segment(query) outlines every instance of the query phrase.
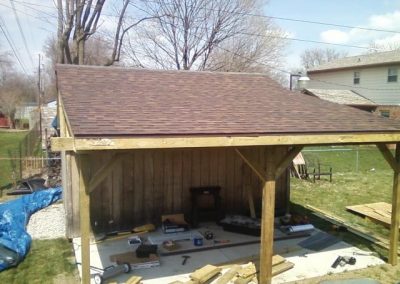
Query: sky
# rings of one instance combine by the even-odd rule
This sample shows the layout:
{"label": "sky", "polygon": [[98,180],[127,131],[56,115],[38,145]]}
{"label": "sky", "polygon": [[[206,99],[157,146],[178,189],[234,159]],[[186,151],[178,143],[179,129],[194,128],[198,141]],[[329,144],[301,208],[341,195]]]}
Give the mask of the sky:
{"label": "sky", "polygon": [[[269,0],[264,7],[264,15],[268,16],[318,22],[358,27],[397,31],[397,33],[393,33],[361,30],[356,28],[346,28],[326,25],[306,23],[279,19],[273,19],[274,23],[284,31],[289,38],[302,40],[315,41],[353,46],[366,47],[373,42],[381,44],[388,42],[400,42],[400,0],[305,0],[301,1],[289,0]],[[30,74],[35,73],[38,65],[38,54],[42,53],[43,47],[47,38],[56,32],[56,10],[54,4],[55,0],[0,0],[0,52],[8,52],[15,57],[3,32],[7,34],[8,38],[15,47],[16,52],[21,64],[16,59],[16,64],[19,70],[23,69]],[[312,48],[323,48],[328,47],[345,52],[349,55],[364,54],[368,49],[291,40],[287,40],[285,50],[283,50],[284,58],[282,65],[284,69],[290,71],[300,67],[300,55],[304,50]],[[14,4],[16,12],[25,42],[22,36],[11,5]],[[110,24],[109,20],[102,25]]]}
{"label": "sky", "polygon": [[[339,44],[366,47],[372,42],[383,44],[387,42],[400,42],[400,0],[305,0],[301,1],[287,0],[270,0],[264,9],[264,14],[269,16],[296,19],[358,27],[398,31],[398,33],[393,33],[369,31],[352,28],[346,28],[274,19],[274,21],[277,25],[288,33],[289,37],[293,38]],[[285,51],[286,59],[285,69],[289,70],[297,68],[300,64],[300,55],[304,50],[312,48],[333,48],[340,51],[346,52],[349,56],[367,53],[367,49],[306,42],[302,42],[289,40]]]}

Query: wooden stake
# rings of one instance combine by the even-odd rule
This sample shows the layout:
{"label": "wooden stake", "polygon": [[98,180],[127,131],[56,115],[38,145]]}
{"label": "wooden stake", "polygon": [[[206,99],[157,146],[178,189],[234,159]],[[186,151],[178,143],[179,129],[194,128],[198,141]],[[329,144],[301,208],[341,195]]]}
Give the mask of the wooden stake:
{"label": "wooden stake", "polygon": [[270,284],[272,277],[272,262],[273,248],[274,226],[274,219],[275,197],[275,172],[276,168],[274,156],[274,148],[268,146],[267,151],[267,155],[266,159],[267,167],[265,182],[263,187],[262,204],[262,219],[260,255],[260,269],[259,280],[260,284]]}
{"label": "wooden stake", "polygon": [[397,255],[398,247],[399,236],[400,214],[399,210],[400,208],[400,185],[399,181],[400,175],[399,169],[400,157],[400,143],[397,143],[396,146],[395,156],[394,158],[396,162],[397,167],[397,171],[394,171],[393,187],[392,200],[392,211],[391,222],[390,239],[389,262],[392,265],[397,265],[398,261]]}
{"label": "wooden stake", "polygon": [[256,218],[255,206],[254,204],[253,191],[251,186],[250,185],[246,185],[246,189],[248,197],[249,207],[250,211],[250,215],[252,218]]}
{"label": "wooden stake", "polygon": [[79,170],[79,200],[80,224],[81,246],[81,261],[82,277],[81,279],[83,284],[90,284],[90,201],[89,194],[86,187],[86,178],[85,174],[88,172],[87,167],[87,158],[83,155],[77,155],[78,166]]}

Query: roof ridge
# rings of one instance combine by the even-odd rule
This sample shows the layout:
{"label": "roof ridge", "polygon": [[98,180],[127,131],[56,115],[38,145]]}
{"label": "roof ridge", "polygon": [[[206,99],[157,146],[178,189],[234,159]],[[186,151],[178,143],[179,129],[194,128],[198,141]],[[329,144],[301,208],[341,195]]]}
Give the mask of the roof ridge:
{"label": "roof ridge", "polygon": [[204,74],[210,74],[231,75],[235,75],[256,76],[262,76],[272,80],[272,79],[268,73],[252,72],[230,72],[222,71],[200,70],[173,70],[159,69],[145,68],[117,66],[90,65],[85,65],[63,64],[56,64],[56,70],[60,68],[64,68],[87,69],[100,69],[121,70],[130,72],[135,71],[155,72],[166,73],[181,73]]}

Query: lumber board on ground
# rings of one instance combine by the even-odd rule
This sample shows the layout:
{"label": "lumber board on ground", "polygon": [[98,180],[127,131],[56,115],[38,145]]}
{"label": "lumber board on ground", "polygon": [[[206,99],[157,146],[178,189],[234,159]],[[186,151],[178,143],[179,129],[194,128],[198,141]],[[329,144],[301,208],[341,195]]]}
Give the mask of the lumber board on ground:
{"label": "lumber board on ground", "polygon": [[132,276],[124,283],[127,284],[139,284],[142,279],[142,277],[138,276]]}
{"label": "lumber board on ground", "polygon": [[221,270],[221,268],[211,265],[208,264],[208,265],[196,270],[191,274],[190,273],[190,278],[195,281],[197,281],[200,283],[204,283],[216,276]]}
{"label": "lumber board on ground", "polygon": [[216,280],[215,284],[225,284],[229,282],[232,278],[236,276],[237,272],[241,269],[241,266],[239,265],[233,265],[232,267],[219,278]]}
{"label": "lumber board on ground", "polygon": [[[368,231],[361,227],[356,225],[350,224],[340,218],[320,209],[310,205],[306,205],[306,208],[313,210],[315,215],[333,224],[344,227],[350,232],[360,237],[365,239],[382,248],[389,250],[389,241],[386,239],[373,233],[373,232]],[[398,250],[398,255],[400,255],[400,250]]]}
{"label": "lumber board on ground", "polygon": [[346,206],[346,209],[351,212],[361,216],[369,219],[373,221],[374,222],[381,224],[388,228],[390,228],[391,222],[391,216],[392,208],[391,204],[384,202],[376,202],[378,203],[362,204],[358,205]]}
{"label": "lumber board on ground", "polygon": [[[222,262],[215,265],[221,268],[225,268],[232,265],[237,264],[245,264],[251,262],[255,263],[257,267],[259,263],[259,255],[251,255],[251,256],[239,258],[234,260],[226,261],[228,262]],[[285,258],[279,255],[274,255],[272,258],[272,266],[277,265],[286,261]]]}
{"label": "lumber board on ground", "polygon": [[294,264],[291,262],[287,261],[282,263],[281,263],[272,267],[272,275],[274,276],[284,272],[294,267]]}

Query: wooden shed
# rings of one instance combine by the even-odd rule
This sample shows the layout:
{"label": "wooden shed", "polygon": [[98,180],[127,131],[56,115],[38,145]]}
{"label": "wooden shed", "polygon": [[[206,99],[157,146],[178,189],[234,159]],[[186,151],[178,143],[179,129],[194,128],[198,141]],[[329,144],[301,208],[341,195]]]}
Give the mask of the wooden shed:
{"label": "wooden shed", "polygon": [[305,145],[354,144],[376,144],[395,171],[393,194],[393,208],[390,262],[396,264],[398,232],[399,220],[398,210],[400,201],[398,182],[400,146],[393,157],[386,144],[400,142],[400,123],[351,108],[304,95],[291,93],[263,74],[225,73],[179,71],[167,71],[63,65],[57,65],[57,78],[61,137],[52,140],[52,150],[62,151],[62,166],[65,208],[67,213],[67,231],[69,237],[80,235],[82,242],[82,283],[89,283],[90,277],[89,237],[91,231],[103,231],[127,228],[150,221],[157,222],[163,213],[188,212],[189,188],[195,186],[208,186],[219,185],[222,189],[223,207],[226,212],[242,212],[260,210],[262,219],[260,262],[260,283],[270,283],[272,267],[273,223],[276,211],[285,212],[289,198],[288,189],[287,166]]}

